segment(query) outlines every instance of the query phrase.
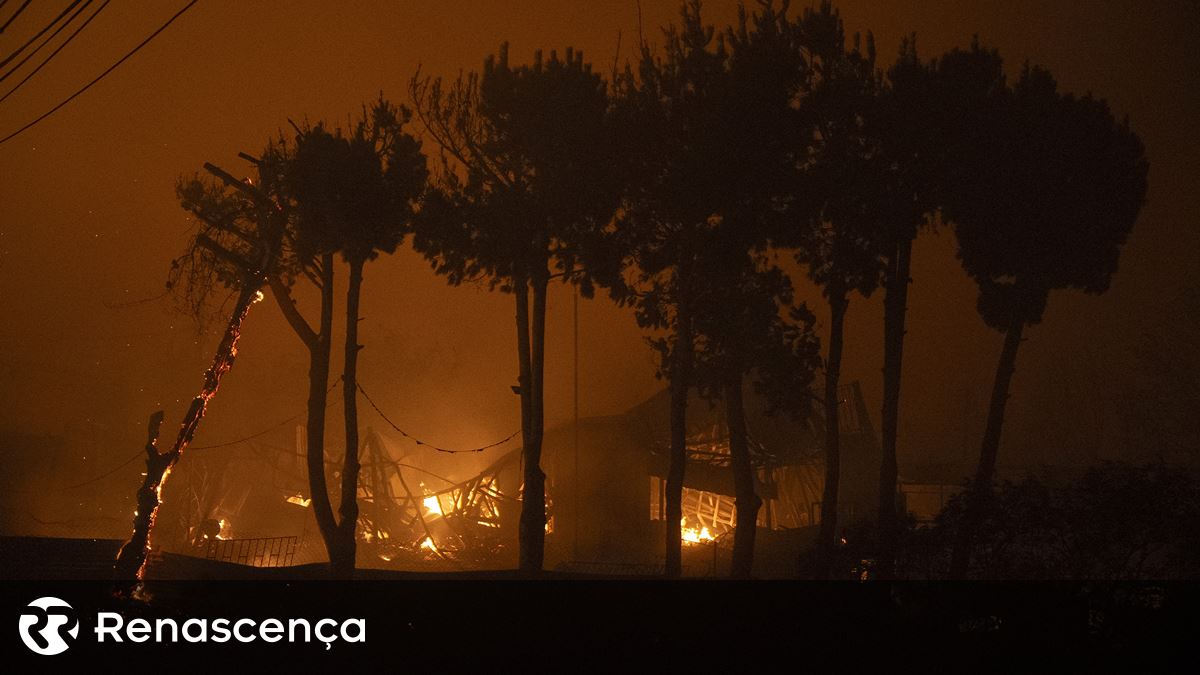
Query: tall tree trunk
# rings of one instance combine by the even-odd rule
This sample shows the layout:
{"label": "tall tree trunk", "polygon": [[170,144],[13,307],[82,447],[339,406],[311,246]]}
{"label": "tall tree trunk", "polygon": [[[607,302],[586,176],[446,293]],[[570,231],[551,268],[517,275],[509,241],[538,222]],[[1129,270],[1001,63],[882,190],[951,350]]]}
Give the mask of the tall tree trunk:
{"label": "tall tree trunk", "polygon": [[665,526],[665,576],[676,578],[682,575],[682,495],[687,453],[687,428],[686,421],[693,355],[693,339],[691,313],[687,302],[680,302],[677,309],[676,334],[675,346],[671,356],[669,389],[670,401],[670,455],[666,483]]}
{"label": "tall tree trunk", "polygon": [[530,370],[531,394],[530,423],[532,441],[526,449],[524,467],[524,489],[521,528],[524,539],[522,546],[523,559],[521,567],[523,571],[536,573],[543,569],[546,526],[545,474],[540,466],[540,462],[544,433],[544,383],[545,325],[548,277],[544,270],[538,270],[531,282],[533,301],[530,337]]}
{"label": "tall tree trunk", "polygon": [[754,472],[749,452],[743,400],[742,377],[740,373],[728,378],[724,390],[732,467],[735,489],[736,525],[731,570],[732,578],[747,578],[751,577],[758,513],[762,502],[755,492],[754,483]]}
{"label": "tall tree trunk", "polygon": [[1009,390],[1024,327],[1024,319],[1018,314],[1007,329],[996,372],[985,432],[981,447],[980,459],[962,520],[955,539],[951,562],[950,575],[953,579],[966,579],[976,533],[983,517],[991,493]]}
{"label": "tall tree trunk", "polygon": [[522,470],[523,474],[522,503],[519,525],[519,570],[534,574],[542,569],[545,519],[544,508],[544,480],[538,465],[540,457],[534,409],[538,398],[536,390],[537,384],[533,365],[530,306],[530,285],[528,277],[520,276],[515,281],[516,311],[522,418]]}
{"label": "tall tree trunk", "polygon": [[882,452],[879,487],[878,529],[879,533],[878,575],[885,579],[893,577],[899,524],[897,509],[897,483],[898,479],[897,442],[903,345],[905,333],[905,320],[911,261],[912,239],[906,239],[898,243],[890,262],[884,300],[885,310],[882,429]]}
{"label": "tall tree trunk", "polygon": [[242,324],[252,304],[258,299],[262,281],[244,284],[210,366],[206,373],[200,393],[194,398],[180,426],[176,440],[171,450],[160,454],[157,449],[158,432],[163,418],[162,412],[158,411],[151,417],[147,445],[146,475],[137,495],[138,508],[135,514],[131,538],[121,547],[114,565],[114,576],[119,594],[129,596],[144,575],[146,558],[151,545],[150,536],[161,502],[161,492],[173,468],[191,441],[206,410],[207,404],[216,393],[221,379],[234,363]]}
{"label": "tall tree trunk", "polygon": [[840,469],[839,386],[843,344],[844,321],[848,306],[846,292],[832,293],[829,301],[831,313],[829,345],[825,371],[825,476],[822,499],[818,552],[818,577],[828,579],[832,571],[837,541],[837,533]]}
{"label": "tall tree trunk", "polygon": [[357,489],[360,466],[359,454],[360,448],[357,409],[357,357],[361,347],[358,343],[359,304],[363,271],[365,260],[352,258],[349,262],[349,271],[346,308],[346,324],[343,387],[345,434],[345,455],[343,464],[339,513],[337,555],[335,560],[331,551],[331,568],[337,576],[350,576],[355,568],[356,545],[356,529],[358,517]]}
{"label": "tall tree trunk", "polygon": [[328,402],[332,327],[334,308],[334,254],[328,252],[322,256],[319,271],[320,309],[318,329],[314,331],[297,309],[288,286],[277,276],[270,281],[273,294],[285,318],[309,351],[309,383],[306,426],[306,462],[310,496],[315,519],[330,561],[334,560],[338,542],[338,529],[329,494],[325,468],[325,431]]}
{"label": "tall tree trunk", "polygon": [[309,391],[306,426],[306,460],[311,499],[315,517],[333,570],[334,551],[337,547],[337,524],[330,499],[325,469],[325,439],[326,411],[328,404],[330,362],[332,342],[332,326],[334,310],[334,255],[329,253],[322,256],[321,283],[321,302],[318,332],[310,347]]}

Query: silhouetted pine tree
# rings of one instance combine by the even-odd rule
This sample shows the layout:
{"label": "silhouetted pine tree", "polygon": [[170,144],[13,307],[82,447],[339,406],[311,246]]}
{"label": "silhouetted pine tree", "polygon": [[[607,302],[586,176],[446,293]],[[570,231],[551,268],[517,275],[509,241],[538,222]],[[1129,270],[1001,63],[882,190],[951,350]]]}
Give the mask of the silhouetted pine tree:
{"label": "silhouetted pine tree", "polygon": [[885,223],[873,206],[875,193],[881,185],[883,168],[879,151],[866,132],[865,123],[882,85],[876,72],[873,36],[867,35],[865,54],[857,34],[848,50],[840,14],[826,1],[817,9],[807,9],[799,25],[799,43],[808,63],[806,87],[800,107],[802,134],[796,148],[797,161],[805,173],[797,183],[793,225],[783,242],[797,248],[796,259],[804,266],[810,279],[821,288],[830,309],[829,338],[824,366],[825,466],[816,575],[827,577],[837,539],[838,501],[840,476],[839,389],[845,318],[852,292],[868,297],[880,285],[883,271]]}
{"label": "silhouetted pine tree", "polygon": [[[990,114],[975,117],[973,125],[960,130],[970,141],[958,141],[958,147],[975,147],[958,158],[963,165],[947,183],[945,214],[956,226],[959,256],[965,270],[979,285],[979,312],[988,325],[1004,333],[979,462],[953,552],[951,575],[958,579],[967,575],[975,531],[991,491],[1009,388],[1024,328],[1041,322],[1050,290],[1075,289],[1094,294],[1105,293],[1117,268],[1120,250],[1135,222],[1146,197],[1148,166],[1141,141],[1129,128],[1128,120],[1117,122],[1104,100],[1061,93],[1048,71],[1027,65],[1012,88],[994,96]],[[948,56],[940,67],[944,80],[976,72],[966,68],[952,68],[958,61]],[[948,86],[951,95],[962,89]]]}
{"label": "silhouetted pine tree", "polygon": [[939,128],[930,118],[932,78],[930,67],[919,60],[914,36],[904,40],[897,60],[888,71],[879,95],[866,118],[866,128],[877,153],[879,172],[870,208],[884,226],[884,343],[882,429],[878,522],[878,574],[887,579],[892,573],[899,523],[897,504],[897,443],[903,348],[913,242],[937,206],[937,180],[941,156],[938,150],[943,142]]}
{"label": "silhouetted pine tree", "polygon": [[737,503],[734,574],[749,576],[759,498],[756,494],[743,414],[742,383],[747,374],[762,367],[757,382],[781,403],[807,386],[790,386],[811,376],[799,347],[811,334],[783,321],[782,305],[791,299],[787,279],[760,254],[784,216],[782,201],[792,175],[789,134],[795,131],[793,106],[803,73],[785,13],[766,3],[753,16],[741,10],[737,24],[720,33],[702,21],[699,2],[683,3],[678,26],[667,27],[661,57],[643,43],[637,69],[627,68],[620,80],[615,108],[623,150],[630,155],[626,198],[619,229],[628,264],[624,285],[613,292],[618,301],[634,305],[639,326],[667,333],[648,340],[660,356],[659,374],[670,381],[670,455],[666,494],[666,575],[678,576],[681,570],[681,500],[686,464],[686,422],[688,391],[694,386],[727,406]]}
{"label": "silhouetted pine tree", "polygon": [[440,78],[414,76],[409,88],[418,115],[444,154],[438,185],[422,207],[414,244],[453,285],[474,278],[487,279],[493,288],[512,293],[515,299],[522,421],[524,482],[520,526],[520,569],[531,573],[542,570],[546,521],[545,476],[540,465],[543,430],[546,296],[548,284],[555,275],[577,284],[587,298],[594,294],[594,281],[613,273],[615,259],[608,255],[606,245],[619,195],[608,117],[609,104],[605,82],[584,62],[582,53],[567,48],[565,54],[536,52],[532,65],[510,66],[506,44],[486,60],[482,74],[470,73],[445,86]]}
{"label": "silhouetted pine tree", "polygon": [[[284,182],[294,202],[298,220],[307,231],[322,233],[318,237],[334,243],[348,265],[343,393],[346,448],[341,477],[340,522],[328,533],[330,513],[317,517],[329,552],[332,572],[338,575],[349,575],[354,568],[356,548],[358,456],[360,449],[357,410],[357,368],[359,308],[364,265],[382,252],[392,253],[405,237],[414,213],[415,205],[426,189],[427,165],[418,140],[403,129],[412,115],[407,109],[396,107],[381,98],[366,108],[350,132],[330,131],[320,124],[298,132]],[[316,471],[310,449],[309,474]]]}

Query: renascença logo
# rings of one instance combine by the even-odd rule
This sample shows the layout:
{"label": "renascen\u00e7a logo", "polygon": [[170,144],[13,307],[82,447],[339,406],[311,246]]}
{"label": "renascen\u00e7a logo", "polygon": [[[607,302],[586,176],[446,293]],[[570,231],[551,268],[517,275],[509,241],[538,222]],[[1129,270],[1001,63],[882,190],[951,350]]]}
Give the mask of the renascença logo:
{"label": "renascen\u00e7a logo", "polygon": [[19,620],[19,630],[22,640],[29,649],[40,655],[55,655],[66,651],[78,636],[79,630],[79,622],[73,608],[63,600],[47,596],[32,601],[22,613]]}

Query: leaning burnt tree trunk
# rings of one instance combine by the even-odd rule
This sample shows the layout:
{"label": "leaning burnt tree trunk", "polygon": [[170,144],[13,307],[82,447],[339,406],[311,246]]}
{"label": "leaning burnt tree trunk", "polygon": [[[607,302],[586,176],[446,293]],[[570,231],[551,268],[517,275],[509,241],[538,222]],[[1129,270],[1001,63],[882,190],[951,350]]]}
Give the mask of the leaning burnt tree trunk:
{"label": "leaning burnt tree trunk", "polygon": [[724,394],[735,492],[736,524],[731,570],[732,578],[750,578],[752,570],[758,512],[763,503],[755,492],[753,467],[750,458],[745,417],[741,374],[729,378],[724,387]]}
{"label": "leaning burnt tree trunk", "polygon": [[829,348],[825,369],[825,389],[824,396],[825,418],[825,474],[821,506],[817,573],[820,578],[829,578],[832,573],[837,540],[837,531],[840,473],[839,386],[844,334],[844,321],[848,306],[848,300],[845,292],[835,292],[830,295],[829,303],[831,312]]}
{"label": "leaning burnt tree trunk", "polygon": [[315,518],[330,561],[334,559],[333,551],[337,546],[337,523],[329,495],[325,469],[325,439],[326,409],[328,404],[332,325],[333,316],[334,254],[326,253],[321,257],[320,280],[321,303],[318,330],[314,331],[296,308],[286,285],[276,276],[271,277],[271,288],[282,313],[309,351],[309,387],[307,403],[306,436],[306,460],[310,497]]}
{"label": "leaning burnt tree trunk", "polygon": [[242,324],[251,306],[257,299],[264,280],[258,279],[244,283],[204,381],[201,391],[193,400],[181,424],[175,442],[170,451],[159,454],[157,447],[158,432],[164,413],[158,410],[150,419],[149,438],[147,444],[146,476],[137,494],[137,504],[131,537],[121,548],[114,564],[114,575],[117,582],[117,594],[129,597],[144,576],[146,559],[150,548],[150,537],[161,502],[161,492],[172,469],[190,443],[210,401],[216,393],[221,379],[232,366],[235,359]]}
{"label": "leaning burnt tree trunk", "polygon": [[893,577],[899,525],[899,515],[897,511],[897,484],[898,478],[897,443],[902,360],[908,287],[910,278],[912,239],[905,239],[899,242],[889,261],[884,303],[885,307],[882,430],[882,452],[879,487],[878,530],[879,534],[878,573],[882,579]]}
{"label": "leaning burnt tree trunk", "polygon": [[686,417],[693,359],[693,335],[690,309],[687,302],[680,302],[677,309],[676,326],[676,340],[671,355],[669,391],[670,401],[670,455],[666,481],[665,508],[665,576],[673,578],[682,576],[682,496],[687,454],[687,432]]}
{"label": "leaning burnt tree trunk", "polygon": [[990,499],[1009,390],[1025,323],[1018,313],[1007,329],[1001,354],[998,362],[979,462],[963,516],[955,538],[951,560],[950,579],[966,579],[975,538]]}
{"label": "leaning burnt tree trunk", "polygon": [[362,347],[358,343],[359,303],[365,258],[351,258],[349,262],[349,271],[347,292],[343,387],[344,420],[345,426],[345,453],[342,470],[339,515],[335,546],[330,552],[331,571],[337,576],[349,576],[353,574],[356,560],[356,530],[359,509],[357,501],[360,448],[357,409],[357,356]]}

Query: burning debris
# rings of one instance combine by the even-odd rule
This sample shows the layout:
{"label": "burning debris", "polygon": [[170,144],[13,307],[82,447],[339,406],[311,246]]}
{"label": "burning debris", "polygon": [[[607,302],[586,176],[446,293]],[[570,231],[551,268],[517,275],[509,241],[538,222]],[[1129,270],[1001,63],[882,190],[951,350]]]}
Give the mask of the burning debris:
{"label": "burning debris", "polygon": [[429,474],[446,485],[435,490],[422,481],[418,482],[414,491],[405,476],[404,470],[421,470],[390,459],[379,435],[369,430],[364,448],[363,477],[360,483],[359,500],[362,505],[359,517],[360,542],[368,546],[377,559],[391,563],[437,560],[472,565],[484,564],[491,560],[505,547],[501,520],[519,512],[519,499],[503,492],[500,487],[502,475],[508,479],[519,466],[519,453],[515,451],[507,454],[475,476],[460,482]]}
{"label": "burning debris", "polygon": [[707,526],[702,525],[698,528],[694,527],[687,527],[687,518],[681,519],[681,531],[684,544],[694,544],[709,543],[717,540],[710,532]]}

